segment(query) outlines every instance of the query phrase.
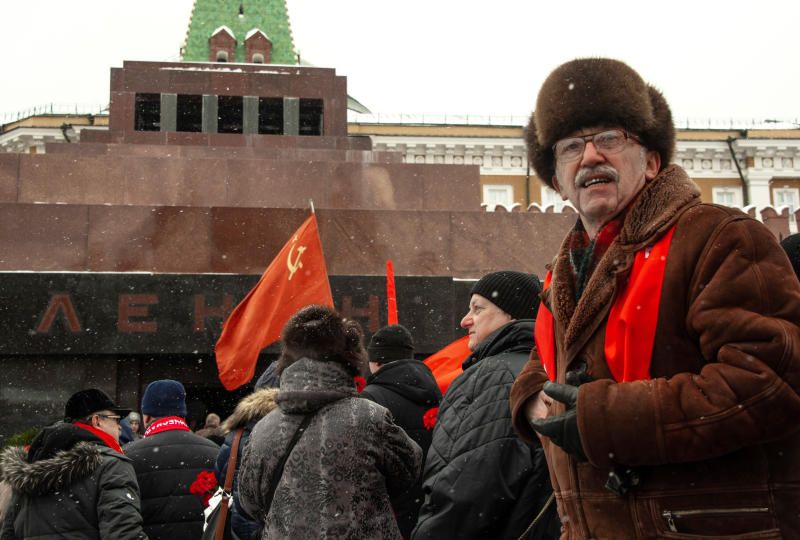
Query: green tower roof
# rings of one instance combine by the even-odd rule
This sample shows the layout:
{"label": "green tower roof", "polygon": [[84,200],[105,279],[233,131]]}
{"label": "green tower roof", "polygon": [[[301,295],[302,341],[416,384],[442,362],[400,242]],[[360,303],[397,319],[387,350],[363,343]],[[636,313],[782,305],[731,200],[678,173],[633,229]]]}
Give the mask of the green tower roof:
{"label": "green tower roof", "polygon": [[258,29],[265,33],[272,42],[271,63],[293,65],[297,63],[288,12],[285,0],[195,0],[185,42],[182,51],[182,61],[209,61],[209,50],[208,41],[214,31],[224,25],[233,31],[237,42],[234,62],[245,62],[244,39],[252,29]]}

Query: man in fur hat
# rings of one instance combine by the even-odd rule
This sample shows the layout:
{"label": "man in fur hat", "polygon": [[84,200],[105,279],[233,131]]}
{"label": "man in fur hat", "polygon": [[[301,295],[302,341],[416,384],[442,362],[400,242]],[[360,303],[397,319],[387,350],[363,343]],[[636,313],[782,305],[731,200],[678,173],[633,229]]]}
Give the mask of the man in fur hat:
{"label": "man in fur hat", "polygon": [[547,277],[535,330],[537,348],[512,388],[510,403],[515,429],[527,442],[542,440],[562,521],[562,538],[652,538],[673,537],[800,538],[800,432],[800,286],[775,238],[763,225],[736,209],[701,203],[699,190],[680,167],[671,164],[675,138],[670,110],[663,96],[628,66],[615,60],[595,58],[570,61],[552,72],[542,86],[527,133],[528,155],[540,178],[576,208],[580,218],[563,243]]}

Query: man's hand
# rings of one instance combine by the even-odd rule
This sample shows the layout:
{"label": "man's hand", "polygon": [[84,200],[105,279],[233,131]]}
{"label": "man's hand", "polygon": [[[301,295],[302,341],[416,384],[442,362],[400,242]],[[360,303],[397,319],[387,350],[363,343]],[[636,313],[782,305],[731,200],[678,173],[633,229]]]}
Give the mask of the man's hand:
{"label": "man's hand", "polygon": [[[543,391],[539,393],[533,403],[526,404],[526,411],[532,427],[539,435],[547,437],[554,443],[580,461],[586,461],[587,459],[583,450],[577,423],[577,406],[578,388],[574,386],[555,383],[548,381],[543,385]],[[543,418],[539,417],[536,402],[541,396],[542,402],[545,398],[540,395],[545,394],[551,398],[565,404],[567,409],[564,414]]]}
{"label": "man's hand", "polygon": [[531,422],[535,420],[541,420],[547,417],[549,405],[553,402],[543,391],[539,391],[528,399],[524,405],[526,418]]}

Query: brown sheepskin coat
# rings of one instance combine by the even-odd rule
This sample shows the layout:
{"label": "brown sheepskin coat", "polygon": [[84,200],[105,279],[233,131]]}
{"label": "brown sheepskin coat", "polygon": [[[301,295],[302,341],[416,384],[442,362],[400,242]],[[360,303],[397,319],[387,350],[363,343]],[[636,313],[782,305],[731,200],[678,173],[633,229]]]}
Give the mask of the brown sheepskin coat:
{"label": "brown sheepskin coat", "polygon": [[[545,438],[544,446],[563,527],[562,538],[630,539],[679,538],[800,538],[800,327],[800,286],[786,256],[771,233],[761,224],[735,209],[699,203],[699,190],[678,166],[669,166],[647,185],[627,214],[621,233],[600,261],[579,301],[575,306],[567,247],[563,246],[554,263],[552,285],[542,297],[554,316],[557,382],[566,383],[566,373],[585,362],[594,381],[581,385],[578,396],[578,423],[582,444],[589,461],[580,463]],[[636,252],[656,242],[672,225],[677,224],[668,256],[650,371],[653,380],[615,383],[604,359],[605,324],[616,290],[626,282]],[[534,352],[513,386],[510,401],[515,429],[527,441],[537,440],[524,414],[524,403],[538,392],[547,378]],[[604,487],[611,469],[634,468],[641,483],[622,497]],[[556,403],[549,414],[563,413],[563,405]]]}

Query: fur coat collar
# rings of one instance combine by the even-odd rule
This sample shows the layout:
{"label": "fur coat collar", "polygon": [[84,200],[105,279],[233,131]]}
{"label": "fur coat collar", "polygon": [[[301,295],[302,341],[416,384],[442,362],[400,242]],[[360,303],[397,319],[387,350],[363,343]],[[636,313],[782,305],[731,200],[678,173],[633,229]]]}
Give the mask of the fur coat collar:
{"label": "fur coat collar", "polygon": [[613,297],[619,285],[627,278],[637,251],[656,242],[675,223],[682,212],[700,202],[700,190],[679,166],[671,165],[646,185],[626,215],[621,232],[602,258],[591,276],[580,299],[575,303],[569,256],[569,246],[565,241],[554,262],[552,285],[542,296],[557,320],[566,327],[565,340],[568,356],[572,356],[569,352],[579,349],[592,334],[611,306]]}
{"label": "fur coat collar", "polygon": [[254,421],[261,419],[274,409],[276,408],[275,398],[279,390],[276,388],[266,388],[257,390],[242,399],[237,405],[233,413],[226,419],[222,425],[223,431],[228,432],[243,427]]}
{"label": "fur coat collar", "polygon": [[26,453],[22,447],[10,447],[5,449],[0,457],[0,468],[3,472],[3,478],[16,490],[27,495],[36,496],[54,492],[71,485],[77,481],[90,475],[98,468],[102,461],[102,448],[96,444],[89,442],[79,442],[70,449],[57,452],[55,456],[50,458],[28,463],[26,457]]}

